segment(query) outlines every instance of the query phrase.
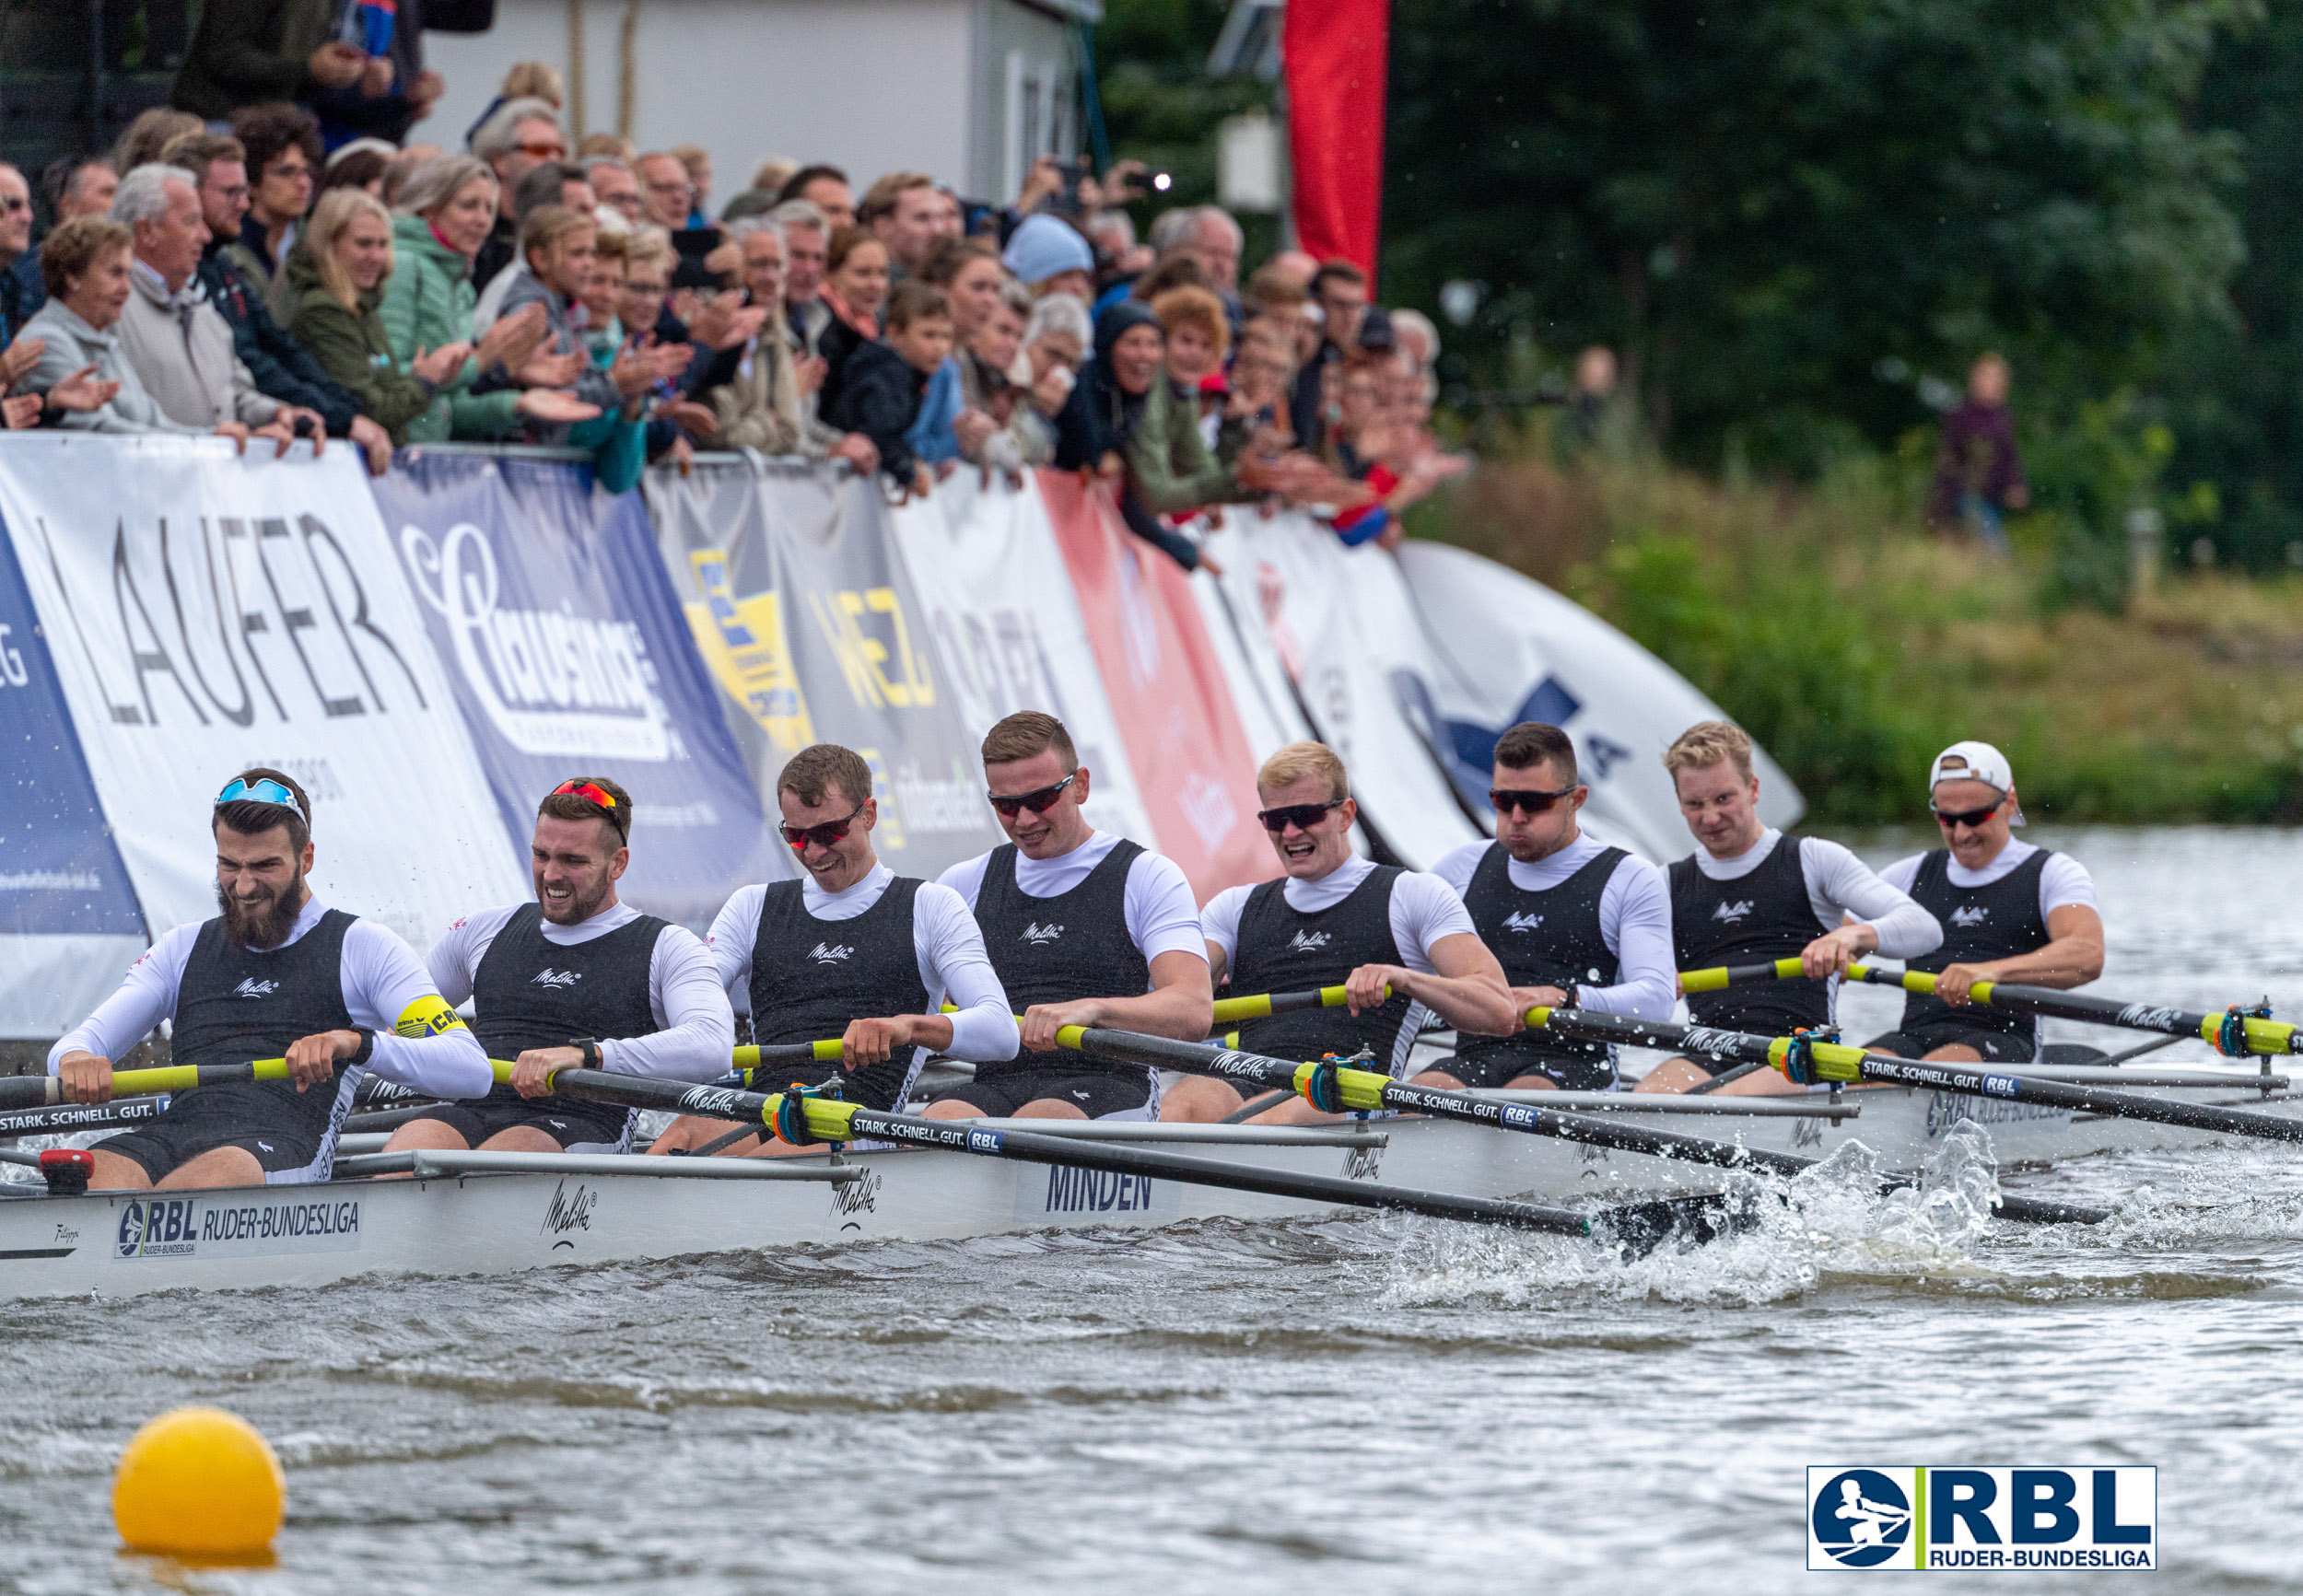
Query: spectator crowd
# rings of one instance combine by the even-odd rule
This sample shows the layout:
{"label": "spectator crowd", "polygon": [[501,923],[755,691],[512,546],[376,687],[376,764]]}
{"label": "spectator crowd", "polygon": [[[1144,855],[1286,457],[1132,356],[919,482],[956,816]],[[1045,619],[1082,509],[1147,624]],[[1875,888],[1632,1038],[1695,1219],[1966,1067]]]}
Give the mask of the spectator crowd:
{"label": "spectator crowd", "polygon": [[0,164],[0,406],[7,428],[221,435],[240,442],[345,439],[381,473],[396,448],[453,439],[556,445],[590,452],[600,483],[624,492],[649,464],[721,448],[846,462],[898,495],[926,495],[956,470],[1007,477],[1049,467],[1110,481],[1129,529],[1192,568],[1225,507],[1280,503],[1314,507],[1348,543],[1397,541],[1401,512],[1464,463],[1439,449],[1430,425],[1439,337],[1423,315],[1376,306],[1357,266],[1285,250],[1248,272],[1241,227],[1214,205],[1170,208],[1138,239],[1140,169],[1124,161],[1099,181],[1043,159],[1011,203],[973,204],[920,171],[889,172],[858,192],[838,167],[771,158],[714,214],[709,158],[692,145],[645,154],[605,134],[569,146],[556,72],[535,63],[516,67],[458,150],[405,139],[442,90],[383,5],[331,37],[295,25],[306,6],[210,3],[174,96],[178,106],[145,111],[110,151],[55,161],[38,179],[46,234],[34,245],[35,191],[23,173]]}

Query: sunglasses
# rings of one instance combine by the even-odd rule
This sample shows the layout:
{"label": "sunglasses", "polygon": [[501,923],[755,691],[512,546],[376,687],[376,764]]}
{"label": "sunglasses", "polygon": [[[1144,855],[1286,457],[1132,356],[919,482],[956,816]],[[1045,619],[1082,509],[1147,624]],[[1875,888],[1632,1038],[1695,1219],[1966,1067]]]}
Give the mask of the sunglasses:
{"label": "sunglasses", "polygon": [[605,817],[620,836],[628,837],[628,816],[619,806],[614,796],[597,785],[580,778],[573,778],[555,787],[550,796],[575,796],[605,810]]}
{"label": "sunglasses", "polygon": [[269,778],[260,778],[252,783],[242,777],[232,780],[218,795],[215,803],[219,807],[235,801],[251,801],[292,809],[302,814],[303,808],[291,790],[279,782]]}
{"label": "sunglasses", "polygon": [[1268,832],[1280,834],[1292,825],[1299,830],[1307,831],[1321,821],[1328,812],[1339,807],[1346,800],[1339,799],[1321,803],[1310,803],[1281,806],[1259,810],[1257,817]]}
{"label": "sunglasses", "polygon": [[1946,830],[1964,824],[1971,828],[1979,827],[1995,814],[2004,800],[1970,810],[1949,811],[1930,809],[1939,824]]}
{"label": "sunglasses", "polygon": [[566,146],[558,142],[547,143],[522,143],[514,146],[520,151],[540,160],[561,160],[566,158]]}
{"label": "sunglasses", "polygon": [[1063,792],[1072,784],[1076,777],[1076,772],[1055,784],[1020,795],[987,794],[988,800],[1000,815],[1012,818],[1022,810],[1027,809],[1035,814],[1044,814],[1055,805]]}
{"label": "sunglasses", "polygon": [[1559,800],[1571,796],[1577,790],[1576,785],[1556,791],[1491,788],[1488,795],[1491,805],[1499,815],[1508,815],[1517,809],[1532,816],[1549,811]]}
{"label": "sunglasses", "polygon": [[863,806],[859,804],[857,809],[840,820],[802,827],[782,824],[778,828],[784,839],[795,852],[803,852],[811,843],[821,848],[828,849],[846,838],[852,822],[861,814]]}

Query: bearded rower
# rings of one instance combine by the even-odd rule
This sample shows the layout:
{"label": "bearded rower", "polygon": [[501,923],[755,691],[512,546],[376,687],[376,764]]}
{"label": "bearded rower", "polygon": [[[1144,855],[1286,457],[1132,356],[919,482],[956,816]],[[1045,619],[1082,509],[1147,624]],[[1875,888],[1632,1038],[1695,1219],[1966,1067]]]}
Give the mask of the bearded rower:
{"label": "bearded rower", "polygon": [[259,767],[234,778],[216,798],[213,819],[220,917],[168,930],[131,969],[119,990],[51,1050],[48,1066],[73,1102],[102,1103],[111,1097],[113,1063],[163,1019],[170,1019],[173,1064],[206,1067],[285,1056],[289,1079],[218,1083],[178,1092],[156,1120],[95,1146],[92,1186],[120,1190],[307,1183],[329,1179],[339,1131],[363,1078],[369,1073],[435,1097],[480,1097],[493,1081],[487,1056],[432,983],[413,949],[385,926],[324,906],[306,883],[313,860],[308,796],[284,773]]}
{"label": "bearded rower", "polygon": [[[1323,743],[1300,741],[1274,751],[1258,773],[1259,815],[1284,872],[1280,879],[1225,889],[1206,905],[1200,917],[1212,975],[1245,996],[1344,985],[1348,1007],[1305,1010],[1246,1021],[1238,1028],[1242,1049],[1302,1061],[1373,1052],[1372,1070],[1401,1074],[1425,1009],[1460,1031],[1505,1034],[1519,1023],[1502,970],[1479,936],[1455,891],[1438,876],[1374,864],[1352,853],[1349,835],[1357,815],[1343,762]],[[1160,1117],[1171,1121],[1215,1121],[1240,1108],[1243,1100],[1230,1084],[1205,1076],[1178,1079],[1163,1095]],[[1318,1123],[1333,1118],[1294,1098],[1257,1117],[1259,1123]]]}
{"label": "bearded rower", "polygon": [[1971,740],[1953,744],[1933,762],[1929,781],[1930,807],[1946,845],[1896,862],[1881,874],[1888,883],[1906,891],[1943,926],[1943,944],[1906,967],[1936,973],[1935,996],[1909,993],[1899,1029],[1865,1044],[1870,1049],[1902,1056],[1968,1062],[2021,1062],[2038,1057],[2040,1035],[2035,1017],[1972,1006],[1969,994],[1979,980],[2069,989],[2098,978],[2104,960],[2104,934],[2090,875],[2075,859],[2012,838],[2011,828],[2025,824],[2009,763],[1993,745]]}
{"label": "bearded rower", "polygon": [[[1942,926],[1903,891],[1884,881],[1842,845],[1818,838],[1787,838],[1757,817],[1759,780],[1753,768],[1753,745],[1744,731],[1724,721],[1703,721],[1683,732],[1662,756],[1698,851],[1669,867],[1676,964],[1683,972],[1798,957],[1809,980],[1764,983],[1686,996],[1694,1024],[1772,1036],[1827,1027],[1835,1019],[1839,980],[1854,961],[1874,952],[1907,961],[1932,952],[1944,940]],[[1729,1066],[1676,1056],[1663,1061],[1638,1083],[1641,1091],[1684,1091]],[[1773,1071],[1758,1071],[1724,1084],[1723,1094],[1759,1094],[1802,1090]]]}
{"label": "bearded rower", "polygon": [[475,1003],[474,1030],[491,1058],[515,1062],[510,1082],[498,1082],[484,1100],[444,1106],[400,1126],[384,1150],[431,1148],[540,1152],[625,1150],[635,1111],[557,1095],[547,1085],[552,1073],[569,1066],[703,1082],[726,1074],[734,1038],[732,1013],[710,953],[693,933],[621,903],[615,886],[628,868],[632,800],[624,787],[603,777],[577,777],[560,785],[541,802],[531,847],[534,902],[482,911],[457,921],[431,949],[426,963],[447,1001]]}
{"label": "bearded rower", "polygon": [[[715,919],[709,941],[722,987],[748,989],[754,1043],[766,1045],[841,1038],[843,1060],[835,1078],[846,1100],[885,1111],[902,1106],[929,1051],[980,1064],[1011,1061],[1019,1049],[1016,1022],[967,904],[949,886],[897,875],[877,860],[870,837],[878,818],[870,767],[861,755],[838,745],[816,744],[796,753],[777,778],[780,832],[806,872],[806,879],[740,888]],[[696,1147],[726,1136],[727,1122],[688,1115],[674,1122],[650,1150],[661,1153]],[[723,1149],[731,1154],[801,1151],[776,1137],[749,1137]],[[789,1078],[812,1082],[824,1078],[822,1066],[795,1067]],[[947,997],[956,1010],[939,1012]]]}
{"label": "bearded rower", "polygon": [[929,1118],[1157,1118],[1157,1074],[1145,1066],[1096,1062],[1075,1054],[1048,1059],[1065,1025],[1112,1027],[1197,1043],[1212,1024],[1211,987],[1199,915],[1187,879],[1172,860],[1090,825],[1083,813],[1092,783],[1061,721],[1046,714],[1023,711],[998,722],[981,745],[988,797],[1009,844],[949,868],[941,878],[972,909],[1000,984],[1019,1009],[1023,1048],[1043,1057],[978,1065],[973,1081],[941,1093],[925,1111]]}
{"label": "bearded rower", "polygon": [[1571,739],[1556,726],[1528,721],[1507,729],[1494,748],[1490,799],[1497,816],[1495,841],[1461,846],[1438,861],[1434,872],[1461,894],[1479,937],[1498,960],[1511,984],[1514,1035],[1459,1038],[1455,1056],[1416,1078],[1424,1085],[1449,1087],[1610,1090],[1618,1082],[1613,1047],[1525,1031],[1524,1015],[1536,1007],[1570,1007],[1648,1019],[1668,1019],[1676,998],[1669,903],[1661,872],[1647,861],[1582,833],[1576,816],[1588,798]]}

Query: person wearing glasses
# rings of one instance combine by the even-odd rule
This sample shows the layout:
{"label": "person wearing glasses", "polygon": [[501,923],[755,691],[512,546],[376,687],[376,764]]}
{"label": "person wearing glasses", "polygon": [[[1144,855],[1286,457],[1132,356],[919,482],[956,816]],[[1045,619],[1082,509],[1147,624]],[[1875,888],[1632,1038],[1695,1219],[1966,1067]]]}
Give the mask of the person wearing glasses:
{"label": "person wearing glasses", "polygon": [[[1519,1024],[1503,971],[1478,934],[1455,888],[1438,876],[1374,864],[1352,853],[1350,834],[1357,815],[1343,763],[1327,746],[1307,740],[1278,749],[1257,773],[1258,813],[1284,873],[1277,880],[1225,889],[1205,905],[1200,918],[1213,979],[1243,996],[1344,985],[1348,1005],[1278,1015],[1242,1023],[1237,1044],[1244,1050],[1298,1060],[1373,1054],[1365,1068],[1399,1076],[1426,1010],[1460,1031],[1504,1035]],[[1244,1105],[1228,1082],[1187,1076],[1163,1093],[1163,1121],[1220,1121]],[[1252,1123],[1312,1124],[1334,1119],[1297,1098],[1257,1115]]]}
{"label": "person wearing glasses", "polygon": [[1527,721],[1507,729],[1495,745],[1490,798],[1496,813],[1496,840],[1458,848],[1439,860],[1434,872],[1461,893],[1478,933],[1510,977],[1514,1035],[1458,1038],[1456,1056],[1416,1078],[1428,1086],[1604,1090],[1618,1085],[1613,1047],[1524,1031],[1524,1016],[1533,1007],[1569,1007],[1653,1020],[1669,1019],[1676,999],[1670,903],[1662,873],[1653,864],[1582,833],[1576,818],[1587,798],[1571,739],[1556,726]]}
{"label": "person wearing glasses", "polygon": [[981,744],[988,798],[1009,843],[949,868],[941,880],[969,903],[1003,989],[1020,1012],[1022,1049],[1036,1056],[978,1066],[973,1081],[938,1094],[925,1112],[929,1118],[1158,1118],[1157,1073],[1142,1066],[1104,1063],[1058,1050],[1057,1032],[1065,1026],[1103,1026],[1194,1042],[1205,1039],[1212,1023],[1211,987],[1198,910],[1185,873],[1172,860],[1091,824],[1083,813],[1092,783],[1061,721],[1047,714],[1022,711],[996,724]]}
{"label": "person wearing glasses", "polygon": [[[815,744],[795,754],[777,778],[781,835],[793,850],[803,879],[739,888],[715,919],[708,940],[723,988],[748,990],[754,1042],[762,1045],[840,1040],[842,1062],[827,1078],[847,1101],[883,1110],[900,1109],[930,1051],[977,1064],[1005,1063],[1019,1051],[1017,1025],[974,917],[958,893],[939,883],[897,875],[876,858],[871,839],[878,816],[870,765],[859,753],[836,744]],[[653,1153],[705,1148],[728,1156],[801,1151],[775,1136],[730,1138],[728,1122],[684,1115],[654,1141]],[[766,1090],[796,1078],[812,1085],[828,1079],[818,1065],[757,1082]]]}
{"label": "person wearing glasses", "polygon": [[[1944,939],[1941,924],[1900,887],[1888,884],[1842,845],[1816,837],[1790,838],[1761,822],[1756,810],[1759,789],[1749,737],[1729,722],[1701,721],[1680,735],[1662,755],[1698,850],[1668,869],[1677,968],[1690,971],[1799,958],[1809,980],[1756,984],[1686,996],[1694,1024],[1772,1036],[1832,1025],[1839,981],[1853,961],[1874,952],[1907,961],[1933,951]],[[1638,1083],[1641,1091],[1686,1091],[1730,1066],[1685,1057],[1664,1060]],[[1772,1071],[1740,1076],[1719,1089],[1730,1095],[1802,1090]]]}
{"label": "person wearing glasses", "polygon": [[102,1103],[112,1096],[114,1063],[164,1019],[170,1019],[173,1065],[215,1067],[285,1057],[287,1079],[226,1081],[176,1092],[158,1117],[96,1145],[91,1186],[114,1190],[308,1183],[329,1179],[340,1128],[368,1073],[437,1098],[478,1098],[493,1081],[486,1056],[405,942],[380,924],[326,907],[306,882],[314,859],[309,798],[292,778],[275,769],[243,771],[217,794],[212,816],[220,916],[165,931],[93,1015],[53,1044],[47,1064],[70,1102]]}
{"label": "person wearing glasses", "polygon": [[1946,748],[1931,764],[1929,803],[1946,845],[1898,861],[1881,873],[1885,882],[1905,891],[1941,923],[1944,941],[1925,957],[1906,960],[1907,967],[1937,974],[1935,995],[1908,994],[1900,1027],[1864,1044],[1869,1049],[1900,1056],[1962,1062],[2021,1062],[2038,1057],[2041,1031],[2036,1018],[1971,1005],[1970,992],[1979,980],[2071,989],[2099,977],[2104,961],[2104,933],[2090,874],[2075,858],[2012,838],[2011,828],[2026,824],[2008,760],[1991,744],[1968,740]]}
{"label": "person wearing glasses", "polygon": [[621,903],[616,885],[628,868],[631,795],[605,776],[579,776],[561,783],[540,802],[531,849],[534,901],[475,912],[451,925],[427,955],[428,973],[449,1002],[474,1004],[474,1030],[491,1059],[512,1062],[514,1071],[479,1101],[444,1105],[397,1128],[383,1150],[438,1149],[535,1152],[621,1152],[628,1147],[635,1111],[553,1093],[550,1075],[570,1066],[698,1082],[725,1074],[734,1040],[732,1012],[709,952],[693,933]]}

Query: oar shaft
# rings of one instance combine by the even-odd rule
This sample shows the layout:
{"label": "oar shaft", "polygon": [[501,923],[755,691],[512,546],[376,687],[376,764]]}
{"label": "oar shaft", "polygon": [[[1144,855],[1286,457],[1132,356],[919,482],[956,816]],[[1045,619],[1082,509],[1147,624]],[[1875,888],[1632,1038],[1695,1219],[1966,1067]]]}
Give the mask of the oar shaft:
{"label": "oar shaft", "polygon": [[[245,1064],[170,1066],[114,1071],[111,1093],[114,1099],[185,1091],[202,1086],[254,1080],[286,1079],[287,1072],[285,1059],[266,1059]],[[60,1079],[44,1075],[0,1078],[0,1110],[64,1102]]]}
{"label": "oar shaft", "polygon": [[1248,1020],[1317,1008],[1342,1007],[1347,1003],[1346,990],[1341,984],[1312,990],[1289,993],[1252,995],[1218,999],[1214,1005],[1214,1024],[1226,1027]]}

